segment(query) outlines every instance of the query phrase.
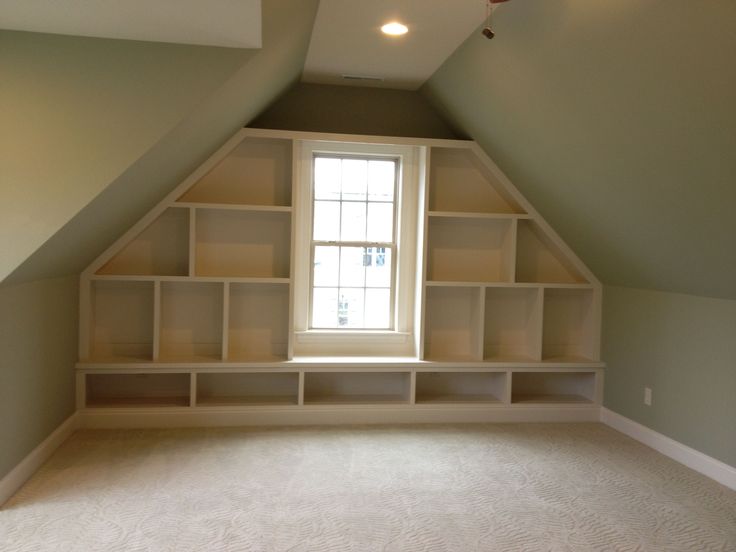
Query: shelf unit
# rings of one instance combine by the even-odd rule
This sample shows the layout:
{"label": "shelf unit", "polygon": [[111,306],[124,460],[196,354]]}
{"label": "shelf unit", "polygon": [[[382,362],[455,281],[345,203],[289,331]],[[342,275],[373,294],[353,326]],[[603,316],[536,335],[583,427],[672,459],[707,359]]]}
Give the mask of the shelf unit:
{"label": "shelf unit", "polygon": [[[80,361],[77,368],[78,407],[112,420],[121,412],[151,416],[160,411],[188,423],[226,421],[242,412],[242,422],[406,421],[594,419],[602,398],[603,365],[599,359],[601,285],[476,144],[467,141],[403,139],[243,129],[84,271],[80,283]],[[294,236],[298,201],[309,184],[297,181],[305,172],[299,153],[302,141],[329,141],[411,145],[418,147],[416,226],[418,258],[412,330],[405,335],[415,355],[401,358],[349,357],[294,358]]]}

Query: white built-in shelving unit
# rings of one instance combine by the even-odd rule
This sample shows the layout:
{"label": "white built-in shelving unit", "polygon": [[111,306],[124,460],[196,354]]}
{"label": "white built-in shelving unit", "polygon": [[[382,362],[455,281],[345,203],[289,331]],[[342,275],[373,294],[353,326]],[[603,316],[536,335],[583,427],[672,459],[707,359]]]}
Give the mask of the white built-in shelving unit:
{"label": "white built-in shelving unit", "polygon": [[[90,425],[380,421],[446,421],[595,419],[602,395],[603,367],[599,357],[601,285],[476,144],[467,141],[403,139],[243,129],[101,256],[80,277],[80,360],[78,364],[78,405]],[[310,182],[300,181],[298,146],[303,140],[408,145],[421,150],[417,206],[417,271],[413,329],[413,357],[294,357],[294,233],[297,225],[295,199],[309,193]]]}

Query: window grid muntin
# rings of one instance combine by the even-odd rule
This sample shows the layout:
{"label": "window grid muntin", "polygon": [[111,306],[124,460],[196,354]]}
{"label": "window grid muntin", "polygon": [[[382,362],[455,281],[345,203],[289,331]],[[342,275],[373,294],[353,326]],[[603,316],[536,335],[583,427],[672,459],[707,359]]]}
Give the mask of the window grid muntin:
{"label": "window grid muntin", "polygon": [[[309,307],[308,313],[310,329],[341,330],[393,330],[395,321],[396,270],[397,262],[396,248],[397,218],[398,204],[397,200],[400,177],[400,158],[395,156],[335,154],[314,153],[312,160],[311,196],[310,207],[312,221],[310,239],[311,244],[310,248]],[[342,170],[340,177],[340,199],[316,199],[315,188],[316,173],[315,166],[317,158],[337,159],[341,161],[346,159],[391,161],[394,165],[393,178],[393,201],[369,200],[368,176],[366,176],[366,200],[343,199]],[[340,203],[339,213],[338,236],[342,238],[342,203],[365,203],[365,234],[367,239],[368,227],[368,204],[373,203],[393,204],[391,237],[393,241],[387,242],[365,241],[314,240],[315,224],[314,210],[316,201]],[[391,250],[390,287],[367,286],[364,271],[364,286],[340,286],[341,274],[342,247],[352,247],[373,248],[382,247]],[[339,323],[340,301],[340,289],[363,289],[363,325],[359,327],[314,326],[314,289],[337,289],[337,318],[334,322]],[[379,328],[365,328],[365,289],[389,289],[389,309],[388,326]],[[315,252],[317,246],[338,248],[338,269],[337,286],[314,286]],[[365,264],[362,269],[367,270]]]}

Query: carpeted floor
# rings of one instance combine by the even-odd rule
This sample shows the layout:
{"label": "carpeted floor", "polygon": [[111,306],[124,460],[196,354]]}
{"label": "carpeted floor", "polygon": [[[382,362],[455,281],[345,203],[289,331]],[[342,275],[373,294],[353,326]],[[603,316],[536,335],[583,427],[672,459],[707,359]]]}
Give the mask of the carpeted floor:
{"label": "carpeted floor", "polygon": [[736,493],[599,424],[533,424],[525,425],[495,425],[85,431],[76,433],[0,512],[0,548],[3,552],[56,550],[71,551],[358,551],[635,551],[736,551]]}

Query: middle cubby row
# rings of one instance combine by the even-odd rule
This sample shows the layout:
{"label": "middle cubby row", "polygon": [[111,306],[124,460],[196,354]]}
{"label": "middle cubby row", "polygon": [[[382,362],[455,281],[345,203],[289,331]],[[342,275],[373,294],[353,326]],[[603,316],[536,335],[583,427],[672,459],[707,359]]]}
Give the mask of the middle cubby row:
{"label": "middle cubby row", "polygon": [[87,351],[82,350],[82,356],[94,361],[110,362],[141,361],[283,361],[288,355],[289,283],[265,283],[91,280],[90,285],[89,325],[90,331]]}
{"label": "middle cubby row", "polygon": [[589,362],[598,360],[597,302],[595,294],[599,292],[595,288],[555,287],[525,287],[429,285],[425,289],[424,338],[423,359],[438,361],[537,362]]}
{"label": "middle cubby row", "polygon": [[501,370],[464,370],[388,369],[377,371],[304,371],[129,373],[89,373],[81,375],[84,392],[81,407],[224,406],[353,405],[429,405],[476,404],[480,405],[537,404],[599,404],[602,374],[596,370],[549,371]]}

